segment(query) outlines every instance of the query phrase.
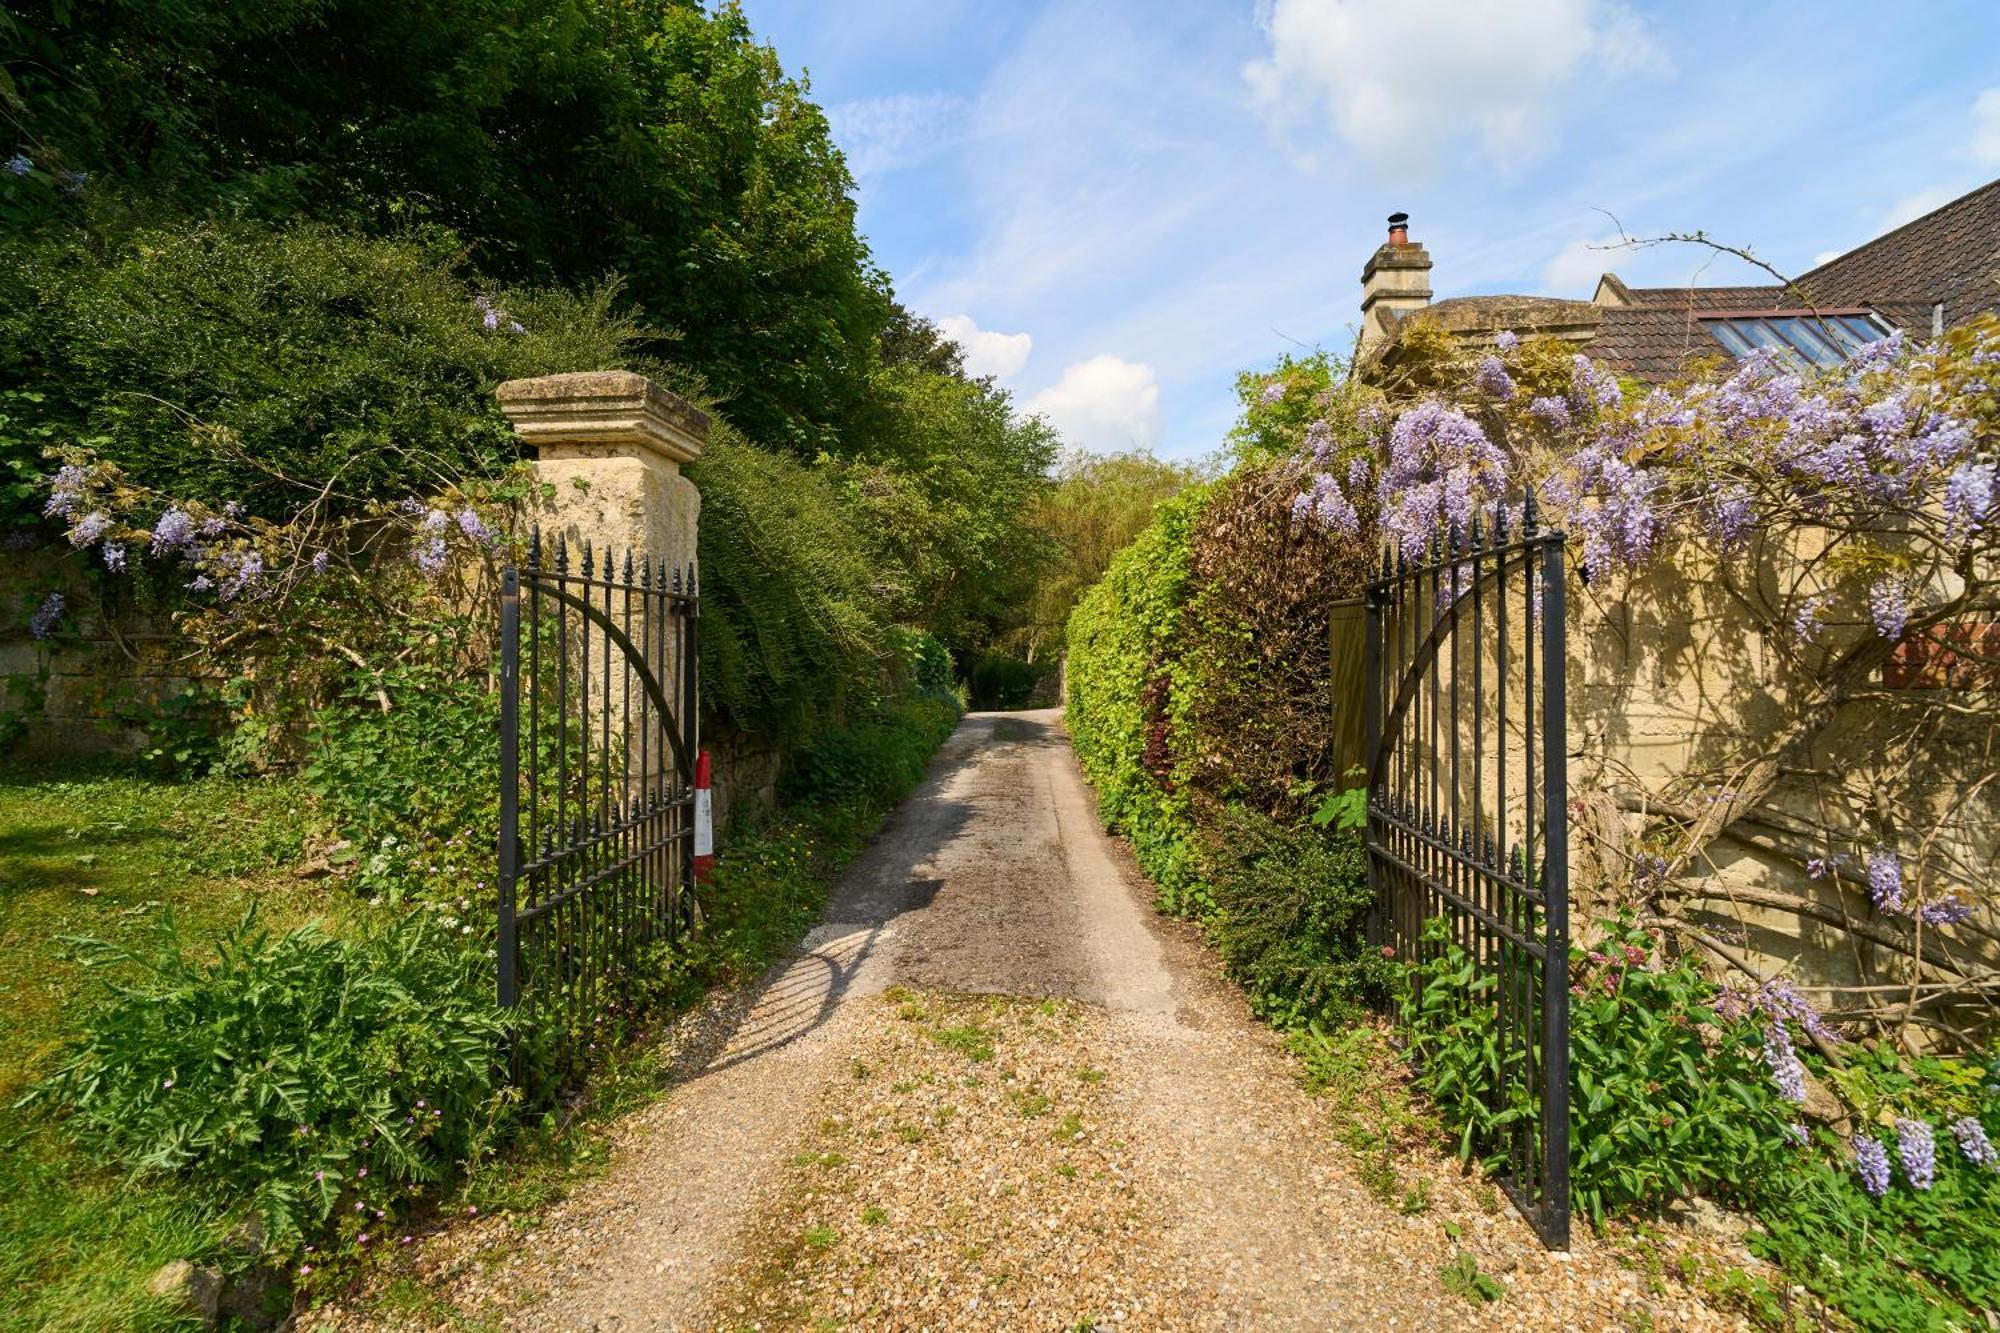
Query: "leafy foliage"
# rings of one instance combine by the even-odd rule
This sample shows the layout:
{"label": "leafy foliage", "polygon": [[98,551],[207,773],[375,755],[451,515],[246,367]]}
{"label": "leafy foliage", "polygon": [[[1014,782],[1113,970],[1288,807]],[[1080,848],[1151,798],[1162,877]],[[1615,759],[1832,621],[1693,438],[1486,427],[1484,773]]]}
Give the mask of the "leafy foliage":
{"label": "leafy foliage", "polygon": [[[1571,1188],[1574,1204],[1593,1219],[1686,1194],[1718,1193],[1744,1199],[1785,1148],[1788,1113],[1769,1077],[1756,1024],[1719,1018],[1712,1005],[1716,989],[1686,960],[1650,966],[1654,942],[1642,932],[1609,923],[1604,954],[1573,953],[1579,992],[1572,1003]],[[1505,1041],[1493,1001],[1499,978],[1479,965],[1436,919],[1428,923],[1403,1015],[1412,1033],[1409,1052],[1422,1084],[1458,1137],[1461,1157],[1518,1132],[1537,1142],[1541,1111],[1515,1065],[1503,1068]]]}
{"label": "leafy foliage", "polygon": [[1175,765],[1168,744],[1175,646],[1189,589],[1189,544],[1209,494],[1205,488],[1193,488],[1161,506],[1153,523],[1112,562],[1103,579],[1081,598],[1068,626],[1068,700],[1066,724],[1082,768],[1096,790],[1104,823],[1124,833],[1167,910],[1195,915],[1212,905],[1198,875],[1199,855],[1188,792],[1173,781]]}
{"label": "leafy foliage", "polygon": [[382,235],[414,224],[442,226],[472,245],[480,270],[503,281],[590,286],[611,270],[624,275],[631,306],[723,400],[748,435],[806,458],[841,441],[844,423],[865,398],[876,336],[889,318],[884,285],[854,227],[852,183],[820,110],[753,35],[740,9],[657,0],[606,6],[573,0],[454,0],[417,9],[378,0],[302,0],[252,7],[132,0],[81,8],[51,0],[12,6],[0,53],[18,149],[36,164],[28,177],[0,176],[0,217],[31,221],[115,221],[125,210],[276,219],[305,215]]}
{"label": "leafy foliage", "polygon": [[759,450],[718,422],[701,460],[687,469],[702,495],[699,554],[702,583],[700,665],[704,705],[739,730],[776,741],[805,736],[820,718],[838,717],[852,699],[867,704],[876,686],[888,636],[867,547],[825,474],[793,460]]}
{"label": "leafy foliage", "polygon": [[1371,901],[1360,837],[1349,830],[1330,836],[1310,826],[1286,826],[1242,805],[1222,808],[1204,846],[1203,872],[1216,906],[1205,924],[1231,975],[1248,991],[1254,1011],[1282,1029],[1354,1018],[1361,1001],[1385,997],[1393,969],[1365,940],[1365,921]]}
{"label": "leafy foliage", "polygon": [[1048,563],[1034,586],[1023,623],[1010,632],[1003,642],[1030,662],[1039,660],[1050,646],[1060,643],[1066,623],[1083,593],[1101,578],[1113,559],[1151,522],[1158,506],[1199,480],[1197,470],[1137,452],[1103,455],[1072,452],[1060,459],[1051,485],[1036,497],[1029,516],[1030,527],[1053,548]]}
{"label": "leafy foliage", "polygon": [[73,1130],[140,1175],[170,1174],[209,1200],[249,1200],[275,1244],[288,1244],[338,1218],[343,1235],[359,1238],[403,1201],[408,1185],[435,1182],[481,1152],[510,1115],[500,1057],[508,1021],[491,1003],[488,961],[421,915],[402,915],[356,939],[337,938],[310,924],[276,937],[256,927],[252,914],[218,943],[214,962],[190,961],[188,943],[169,926],[147,956],[103,946],[101,956],[143,965],[146,980],[122,989],[38,1094],[69,1108]]}
{"label": "leafy foliage", "polygon": [[931,755],[956,726],[959,716],[955,699],[924,694],[880,709],[874,715],[818,735],[791,757],[781,783],[781,796],[823,804],[883,809],[920,782]]}
{"label": "leafy foliage", "polygon": [[[626,365],[635,327],[610,309],[614,290],[495,292],[482,287],[444,237],[370,238],[318,224],[195,223],[140,228],[102,241],[74,231],[0,245],[0,374],[33,390],[11,396],[1,434],[16,467],[42,468],[36,441],[79,442],[144,486],[174,499],[240,503],[267,519],[288,519],[305,506],[350,513],[359,500],[388,499],[497,474],[517,457],[516,444],[490,393],[499,382],[515,376]],[[506,309],[522,329],[486,329],[480,299]],[[18,501],[7,517],[24,523],[42,507]]]}

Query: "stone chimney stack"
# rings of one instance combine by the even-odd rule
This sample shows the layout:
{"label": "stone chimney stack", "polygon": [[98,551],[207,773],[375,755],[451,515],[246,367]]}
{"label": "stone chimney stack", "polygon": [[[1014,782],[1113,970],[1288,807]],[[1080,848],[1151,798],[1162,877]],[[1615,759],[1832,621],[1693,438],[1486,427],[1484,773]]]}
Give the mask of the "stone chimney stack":
{"label": "stone chimney stack", "polygon": [[1408,240],[1408,214],[1399,212],[1389,215],[1389,238],[1369,259],[1362,274],[1362,346],[1365,351],[1388,338],[1388,315],[1402,317],[1428,306],[1432,294],[1428,277],[1432,262],[1423,246]]}

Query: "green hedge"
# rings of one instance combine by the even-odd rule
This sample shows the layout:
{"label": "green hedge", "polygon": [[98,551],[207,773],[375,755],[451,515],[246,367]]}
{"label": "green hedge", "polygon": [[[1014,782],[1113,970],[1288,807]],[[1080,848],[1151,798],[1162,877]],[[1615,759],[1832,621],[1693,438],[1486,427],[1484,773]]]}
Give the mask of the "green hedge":
{"label": "green hedge", "polygon": [[1163,504],[1153,524],[1114,560],[1104,578],[1083,596],[1069,621],[1066,723],[1081,766],[1096,790],[1103,822],[1125,834],[1166,911],[1197,916],[1214,905],[1199,874],[1200,850],[1187,784],[1175,781],[1170,735],[1175,704],[1173,643],[1189,593],[1189,543],[1210,491],[1198,486]]}

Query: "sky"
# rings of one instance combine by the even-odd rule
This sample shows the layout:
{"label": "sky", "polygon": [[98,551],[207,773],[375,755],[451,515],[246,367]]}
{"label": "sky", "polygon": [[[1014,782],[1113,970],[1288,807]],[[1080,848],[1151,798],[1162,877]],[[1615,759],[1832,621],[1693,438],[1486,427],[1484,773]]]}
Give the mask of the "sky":
{"label": "sky", "polygon": [[1701,230],[1793,275],[2000,175],[2000,1],[1631,4],[1601,0],[742,0],[752,25],[793,74],[805,73],[857,180],[860,226],[903,303],[941,325],[966,348],[971,370],[996,375],[1022,410],[1043,413],[1074,447],[1196,458],[1217,449],[1236,412],[1235,376],[1305,349],[1349,350],[1359,318],[1360,269],[1398,210],[1431,254],[1434,299],[1499,291],[1588,299],[1604,270],[1637,284],[1769,281],[1755,269],[1696,246],[1598,249],[1619,239]]}

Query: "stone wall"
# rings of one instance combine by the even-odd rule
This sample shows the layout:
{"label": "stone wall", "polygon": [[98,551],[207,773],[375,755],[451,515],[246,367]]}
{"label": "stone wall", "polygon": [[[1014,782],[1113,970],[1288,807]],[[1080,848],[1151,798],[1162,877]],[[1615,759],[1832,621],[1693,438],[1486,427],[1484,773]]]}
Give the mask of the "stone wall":
{"label": "stone wall", "polygon": [[[1926,893],[1956,892],[1981,906],[1972,926],[1993,928],[1990,867],[2000,846],[2000,790],[1967,788],[1967,776],[1991,767],[2000,736],[1991,715],[1942,713],[1930,691],[1895,689],[1880,675],[1877,688],[1840,706],[1758,806],[1739,817],[1702,858],[1704,896],[1690,906],[1764,971],[1788,971],[1818,987],[1904,982],[1912,970],[1901,956],[1833,923],[1852,920],[1901,931],[1901,921],[1885,921],[1868,897],[1865,866],[1852,858],[1834,873],[1810,878],[1803,862],[1882,841],[1902,844],[1907,863],[1913,838],[1928,839],[1926,862],[1941,871]],[[1594,589],[1572,586],[1568,677],[1573,791],[1587,801],[1579,841],[1610,841],[1608,850],[1579,845],[1574,854],[1585,892],[1592,861],[1616,861],[1617,839],[1640,826],[1647,803],[1729,800],[1729,775],[1798,720],[1809,683],[1765,637],[1738,595],[1690,558],[1664,560],[1642,575]],[[1929,947],[1967,961],[1999,962],[1992,941],[1974,929],[1928,927]],[[1836,645],[1873,633],[1865,624],[1829,624],[1821,634]],[[1679,790],[1678,780],[1698,771],[1716,774],[1702,791]],[[1801,895],[1826,921],[1773,900]],[[1931,719],[1920,739],[1909,733],[1918,715]]]}
{"label": "stone wall", "polygon": [[[57,549],[12,553],[0,581],[0,747],[23,756],[138,755],[148,743],[146,725],[182,706],[199,681],[167,609],[139,605],[125,588],[116,588],[109,609],[98,604],[103,592],[86,584],[73,552]],[[30,619],[51,593],[60,594],[67,604],[60,635],[40,641],[30,633]]]}

